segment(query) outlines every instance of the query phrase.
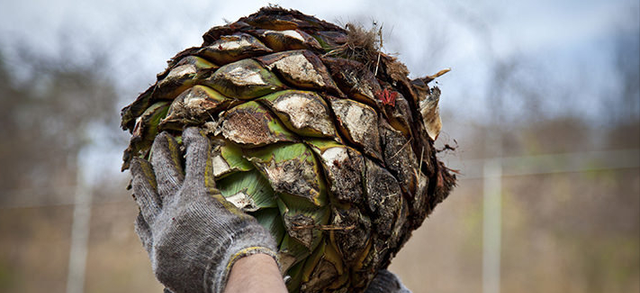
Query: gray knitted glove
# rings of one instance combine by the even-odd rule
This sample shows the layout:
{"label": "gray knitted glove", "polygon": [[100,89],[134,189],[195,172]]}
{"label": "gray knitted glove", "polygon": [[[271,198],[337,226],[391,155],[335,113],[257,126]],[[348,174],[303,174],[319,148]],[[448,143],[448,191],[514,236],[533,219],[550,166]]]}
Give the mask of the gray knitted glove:
{"label": "gray knitted glove", "polygon": [[140,208],[140,213],[136,221],[136,231],[149,255],[157,279],[174,293],[193,292],[223,292],[230,269],[238,258],[262,252],[273,257],[277,260],[275,243],[271,235],[253,218],[226,201],[215,187],[210,155],[210,141],[196,128],[189,128],[183,132],[183,142],[186,148],[186,175],[182,172],[181,153],[178,143],[168,133],[162,133],[156,137],[152,148],[153,152],[151,162],[138,158],[133,160],[131,168],[134,197]]}
{"label": "gray knitted glove", "polygon": [[411,293],[411,291],[405,287],[397,276],[391,272],[387,270],[380,270],[377,275],[364,293]]}

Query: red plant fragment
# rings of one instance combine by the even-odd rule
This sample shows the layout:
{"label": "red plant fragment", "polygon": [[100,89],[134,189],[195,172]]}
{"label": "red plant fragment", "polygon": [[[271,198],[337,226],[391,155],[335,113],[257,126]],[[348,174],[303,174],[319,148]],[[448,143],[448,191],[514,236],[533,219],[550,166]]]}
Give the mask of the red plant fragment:
{"label": "red plant fragment", "polygon": [[399,94],[395,91],[390,91],[387,89],[383,89],[385,90],[379,91],[376,94],[377,98],[381,100],[384,105],[390,105],[393,107],[395,106],[395,102],[398,95]]}

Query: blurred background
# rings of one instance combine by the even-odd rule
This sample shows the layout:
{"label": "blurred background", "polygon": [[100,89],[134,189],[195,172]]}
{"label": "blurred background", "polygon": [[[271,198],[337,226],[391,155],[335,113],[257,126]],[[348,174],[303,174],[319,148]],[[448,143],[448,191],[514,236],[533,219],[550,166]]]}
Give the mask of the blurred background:
{"label": "blurred background", "polygon": [[[270,1],[287,8],[294,8],[340,25],[352,22],[383,28],[383,51],[398,56],[417,78],[449,67],[453,70],[436,81],[443,93],[440,104],[444,129],[437,142],[441,160],[460,172],[458,186],[447,200],[440,204],[391,263],[391,267],[414,292],[640,292],[640,4],[634,0],[420,1],[342,1]],[[162,292],[132,226],[138,209],[126,188],[129,173],[120,173],[121,156],[129,135],[119,129],[119,111],[155,81],[155,77],[177,51],[201,44],[200,36],[211,27],[257,11],[268,1],[213,1],[197,0],[179,3],[144,0],[136,1],[23,0],[2,2],[0,13],[0,262],[0,292]]]}

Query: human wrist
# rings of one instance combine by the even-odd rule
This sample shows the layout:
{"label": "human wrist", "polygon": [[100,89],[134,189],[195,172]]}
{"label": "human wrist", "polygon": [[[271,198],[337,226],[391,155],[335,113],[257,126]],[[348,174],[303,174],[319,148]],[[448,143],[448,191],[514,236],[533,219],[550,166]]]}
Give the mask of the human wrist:
{"label": "human wrist", "polygon": [[219,243],[219,251],[214,251],[212,261],[212,266],[207,269],[205,273],[205,280],[209,287],[215,292],[223,292],[228,282],[232,269],[238,261],[246,262],[246,258],[256,255],[268,256],[280,275],[277,252],[273,238],[262,226],[255,222],[255,224],[249,224],[231,234],[226,243]]}
{"label": "human wrist", "polygon": [[275,259],[271,255],[262,253],[257,253],[245,256],[235,261],[231,268],[227,284],[224,293],[249,292],[286,292],[286,288],[283,281],[280,271]]}

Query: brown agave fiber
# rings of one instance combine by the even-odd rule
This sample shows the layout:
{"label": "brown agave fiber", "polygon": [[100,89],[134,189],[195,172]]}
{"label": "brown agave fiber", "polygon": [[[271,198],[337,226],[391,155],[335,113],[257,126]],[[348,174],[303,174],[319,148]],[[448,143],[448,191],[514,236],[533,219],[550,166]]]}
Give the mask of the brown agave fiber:
{"label": "brown agave fiber", "polygon": [[409,80],[406,66],[378,50],[378,33],[348,25],[345,29],[299,12],[275,7],[266,7],[256,13],[229,24],[212,28],[205,34],[203,46],[186,49],[170,60],[166,71],[158,75],[158,81],[122,111],[122,127],[132,133],[130,144],[125,152],[123,169],[127,169],[133,156],[148,157],[154,137],[162,130],[179,137],[186,126],[199,126],[206,130],[212,143],[216,184],[226,198],[255,217],[270,230],[280,245],[280,259],[290,292],[361,292],[366,288],[378,270],[386,268],[392,258],[438,203],[446,198],[455,182],[455,177],[436,157],[430,126],[428,121],[440,121],[437,113],[425,108],[426,101],[437,101],[440,90],[426,86],[431,78]]}

